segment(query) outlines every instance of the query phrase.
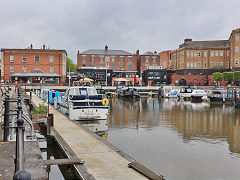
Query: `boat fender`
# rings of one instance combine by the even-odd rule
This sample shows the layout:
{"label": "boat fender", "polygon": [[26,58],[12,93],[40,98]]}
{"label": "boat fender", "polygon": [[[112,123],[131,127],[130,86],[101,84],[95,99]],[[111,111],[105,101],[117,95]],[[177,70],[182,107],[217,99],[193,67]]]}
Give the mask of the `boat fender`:
{"label": "boat fender", "polygon": [[102,101],[102,105],[106,105],[106,107],[109,103],[109,100],[106,98],[105,97]]}

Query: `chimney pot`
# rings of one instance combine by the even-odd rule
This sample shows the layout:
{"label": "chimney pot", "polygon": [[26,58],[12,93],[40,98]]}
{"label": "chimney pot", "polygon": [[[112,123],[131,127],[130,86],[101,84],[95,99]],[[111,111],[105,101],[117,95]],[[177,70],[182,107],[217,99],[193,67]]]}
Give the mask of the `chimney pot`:
{"label": "chimney pot", "polygon": [[106,44],[105,49],[106,52],[108,50],[108,46]]}
{"label": "chimney pot", "polygon": [[44,43],[43,48],[45,51],[45,45]]}
{"label": "chimney pot", "polygon": [[157,51],[154,51],[155,54],[157,54]]}
{"label": "chimney pot", "polygon": [[137,49],[136,54],[138,57],[139,55],[139,49]]}
{"label": "chimney pot", "polygon": [[32,43],[31,45],[30,43],[30,49],[34,48],[33,47]]}

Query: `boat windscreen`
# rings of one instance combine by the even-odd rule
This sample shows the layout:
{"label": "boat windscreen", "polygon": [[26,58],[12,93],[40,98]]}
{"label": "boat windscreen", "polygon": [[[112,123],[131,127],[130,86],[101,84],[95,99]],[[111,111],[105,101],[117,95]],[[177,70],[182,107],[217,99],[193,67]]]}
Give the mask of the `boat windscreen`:
{"label": "boat windscreen", "polygon": [[89,88],[88,91],[88,95],[90,96],[94,95],[98,95],[97,90],[93,88]]}
{"label": "boat windscreen", "polygon": [[69,95],[77,96],[80,95],[87,95],[87,90],[86,89],[74,88],[69,90]]}

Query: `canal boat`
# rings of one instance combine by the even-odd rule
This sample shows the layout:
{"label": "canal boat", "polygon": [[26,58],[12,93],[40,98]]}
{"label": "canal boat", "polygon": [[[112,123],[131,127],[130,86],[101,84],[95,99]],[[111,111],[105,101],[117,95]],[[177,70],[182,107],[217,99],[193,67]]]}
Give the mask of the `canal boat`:
{"label": "canal boat", "polygon": [[140,94],[138,89],[132,87],[122,86],[118,86],[117,90],[117,94],[119,98],[123,98],[129,100],[139,100],[140,98]]}
{"label": "canal boat", "polygon": [[75,87],[71,87],[67,89],[62,98],[62,106],[68,109],[69,119],[72,120],[106,120],[108,115],[109,109],[109,103],[108,99],[103,97],[103,95],[97,93],[97,91],[95,87],[82,86],[77,86]]}
{"label": "canal boat", "polygon": [[179,98],[185,100],[198,101],[202,101],[203,98],[207,97],[207,92],[206,92],[203,90],[197,89],[193,89],[193,88],[189,86],[187,87],[183,87],[180,89],[180,93],[178,95]]}

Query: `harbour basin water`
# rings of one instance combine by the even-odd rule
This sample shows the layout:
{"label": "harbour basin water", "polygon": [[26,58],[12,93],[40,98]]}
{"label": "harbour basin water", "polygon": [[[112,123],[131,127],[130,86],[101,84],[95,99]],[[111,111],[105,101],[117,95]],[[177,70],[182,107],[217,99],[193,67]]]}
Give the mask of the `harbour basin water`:
{"label": "harbour basin water", "polygon": [[233,106],[215,105],[213,106],[206,103],[195,103],[173,100],[167,100],[163,101],[157,98],[141,98],[140,101],[127,101],[120,99],[112,99],[110,102],[111,107],[108,122],[109,126],[108,135],[108,141],[135,159],[151,169],[155,172],[163,174],[168,179],[192,179],[240,179],[240,122],[239,117],[240,111],[233,108]]}

